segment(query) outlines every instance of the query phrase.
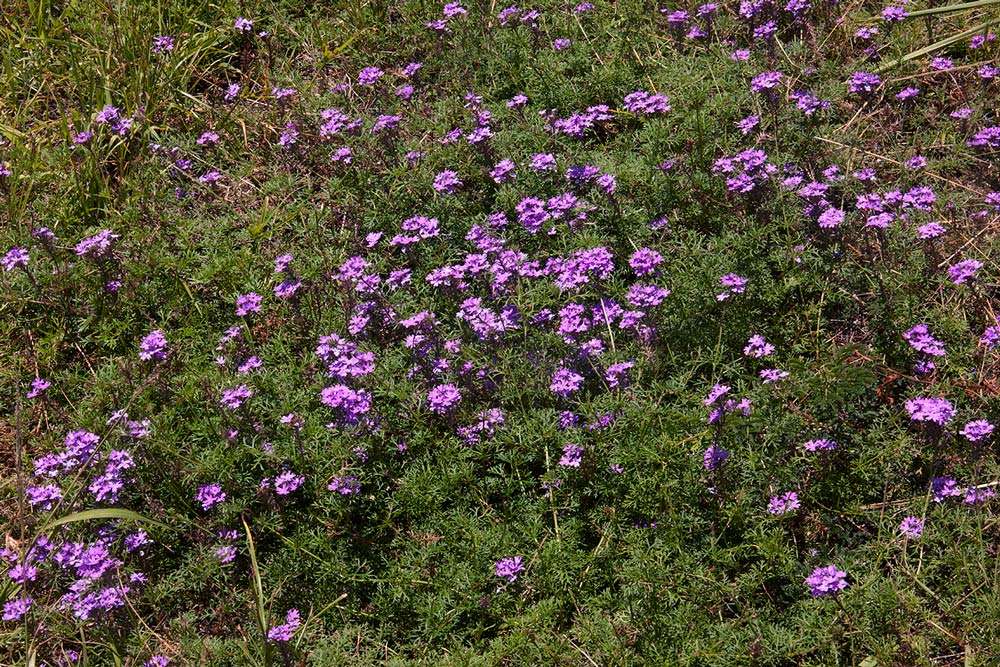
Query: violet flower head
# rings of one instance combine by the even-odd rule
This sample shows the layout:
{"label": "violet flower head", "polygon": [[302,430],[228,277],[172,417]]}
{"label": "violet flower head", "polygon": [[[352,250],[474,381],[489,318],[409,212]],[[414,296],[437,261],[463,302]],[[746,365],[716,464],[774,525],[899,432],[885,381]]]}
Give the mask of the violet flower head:
{"label": "violet flower head", "polygon": [[195,497],[196,500],[201,503],[203,510],[208,511],[220,503],[224,502],[227,496],[218,483],[212,483],[200,487]]}
{"label": "violet flower head", "polygon": [[744,355],[751,358],[762,358],[771,354],[775,351],[774,345],[768,343],[764,337],[760,335],[754,335],[749,338],[747,343],[743,350]]}
{"label": "violet flower head", "polygon": [[654,273],[658,267],[664,260],[661,254],[651,248],[643,247],[633,253],[628,261],[629,265],[632,269],[636,276],[643,277]]}
{"label": "violet flower head", "polygon": [[928,325],[921,322],[902,334],[904,338],[914,350],[932,356],[945,356],[945,350],[943,342],[933,337],[930,333]]}
{"label": "violet flower head", "polygon": [[995,427],[989,421],[981,419],[967,422],[959,433],[970,442],[977,443],[990,437],[993,432]]}
{"label": "violet flower head", "polygon": [[942,397],[916,397],[906,401],[905,407],[912,421],[917,422],[928,422],[943,426],[955,415],[955,409],[951,402]]}
{"label": "violet flower head", "polygon": [[236,307],[235,312],[238,317],[243,317],[252,313],[261,313],[262,296],[254,292],[237,296],[236,303]]}
{"label": "violet flower head", "polygon": [[154,330],[145,336],[140,343],[140,349],[139,356],[141,360],[146,361],[152,360],[159,361],[163,361],[167,355],[167,341],[165,335],[162,330]]}
{"label": "violet flower head", "polygon": [[336,476],[327,484],[327,489],[343,496],[358,495],[361,490],[361,486],[360,482],[356,476]]}
{"label": "violet flower head", "polygon": [[444,415],[452,412],[461,400],[461,394],[459,389],[453,384],[442,384],[436,386],[429,391],[427,398],[430,409],[437,414]]}
{"label": "violet flower head", "polygon": [[926,523],[920,518],[913,516],[906,516],[899,525],[899,532],[904,536],[910,539],[918,539],[922,534]]}
{"label": "violet flower head", "polygon": [[824,451],[832,451],[838,448],[838,444],[832,440],[823,438],[806,441],[803,445],[803,448],[807,451],[812,453]]}
{"label": "violet flower head", "polygon": [[705,470],[710,471],[718,470],[726,461],[730,456],[730,452],[717,445],[713,444],[706,449],[703,456],[703,466]]}
{"label": "violet flower head", "polygon": [[959,285],[967,283],[975,277],[977,272],[982,268],[983,263],[977,260],[971,259],[965,259],[948,268],[948,274],[950,279],[954,284]]}
{"label": "violet flower head", "polygon": [[854,94],[863,94],[867,95],[873,93],[882,83],[881,78],[876,74],[863,71],[856,71],[851,76],[848,82],[849,91]]}
{"label": "violet flower head", "polygon": [[0,261],[5,271],[9,272],[17,268],[27,268],[29,261],[29,254],[27,249],[20,247],[12,247],[8,252],[4,254]]}
{"label": "violet flower head", "polygon": [[523,572],[525,568],[522,556],[515,556],[498,560],[494,565],[494,572],[496,577],[506,579],[508,583],[512,583],[517,580],[519,574]]}
{"label": "violet flower head", "polygon": [[772,497],[769,501],[767,510],[769,514],[776,515],[782,515],[793,511],[799,508],[801,504],[797,494],[794,490]]}
{"label": "violet flower head", "polygon": [[19,621],[31,608],[34,601],[31,597],[25,595],[21,597],[12,599],[4,603],[2,619],[5,621]]}
{"label": "violet flower head", "polygon": [[846,572],[839,570],[834,564],[829,566],[816,568],[805,580],[805,584],[808,586],[813,597],[822,597],[837,594],[848,587],[847,577]]}
{"label": "violet flower head", "polygon": [[450,170],[444,170],[436,175],[433,182],[433,189],[438,192],[444,194],[452,194],[456,192],[461,188],[463,184],[456,171]]}
{"label": "violet flower head", "polygon": [[50,381],[39,377],[32,379],[31,388],[26,394],[26,398],[32,399],[36,398],[46,391],[51,385]]}
{"label": "violet flower head", "polygon": [[625,96],[624,101],[624,107],[627,111],[641,115],[654,115],[668,113],[671,109],[668,97],[661,93],[650,93],[646,91],[638,90]]}
{"label": "violet flower head", "polygon": [[154,54],[160,54],[172,52],[175,46],[175,41],[174,37],[167,35],[158,35],[153,38],[153,42],[151,50]]}
{"label": "violet flower head", "polygon": [[724,275],[719,278],[719,283],[725,289],[716,295],[716,301],[724,301],[737,294],[741,294],[745,292],[748,283],[748,279],[734,273],[730,273]]}
{"label": "violet flower head", "polygon": [[113,244],[120,236],[107,228],[90,237],[85,238],[76,245],[75,250],[77,255],[85,258],[97,260],[106,258],[110,253]]}
{"label": "violet flower head", "polygon": [[247,385],[243,384],[235,387],[223,390],[220,400],[220,405],[230,410],[236,410],[242,406],[244,402],[250,398],[253,394],[252,390]]}
{"label": "violet flower head", "polygon": [[751,91],[757,93],[771,90],[780,85],[784,78],[783,72],[777,71],[766,71],[755,76],[751,82]]}
{"label": "violet flower head", "polygon": [[770,368],[766,369],[762,369],[758,374],[762,379],[764,384],[770,384],[778,382],[789,377],[789,372],[776,368]]}
{"label": "violet flower head", "polygon": [[289,495],[301,487],[305,480],[304,476],[296,475],[292,470],[286,470],[275,477],[273,486],[276,494],[280,496]]}
{"label": "violet flower head", "polygon": [[584,377],[566,368],[559,368],[554,373],[551,379],[550,386],[550,390],[557,395],[566,398],[580,389],[583,383]]}
{"label": "violet flower head", "polygon": [[267,633],[267,639],[272,642],[281,643],[290,641],[301,624],[300,612],[297,609],[293,608],[287,611],[284,623],[270,628]]}
{"label": "violet flower head", "polygon": [[584,450],[579,444],[569,443],[564,445],[559,463],[560,466],[575,468],[579,468],[582,462]]}

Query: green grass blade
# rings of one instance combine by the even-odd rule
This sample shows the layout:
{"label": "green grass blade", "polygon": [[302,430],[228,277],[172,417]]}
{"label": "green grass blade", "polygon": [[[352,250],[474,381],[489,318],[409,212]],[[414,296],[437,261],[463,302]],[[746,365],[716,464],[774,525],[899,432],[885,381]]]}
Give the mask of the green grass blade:
{"label": "green grass blade", "polygon": [[882,73],[901,64],[934,52],[974,35],[993,25],[1000,23],[1000,17],[997,17],[961,32],[955,34],[931,44],[918,50],[912,51],[893,61],[887,63],[876,69],[876,73]]}
{"label": "green grass blade", "polygon": [[977,1],[935,7],[909,12],[906,18],[910,19],[925,16],[945,14],[964,11],[995,5],[1000,6],[1000,0],[975,0]]}
{"label": "green grass blade", "polygon": [[47,532],[59,526],[79,522],[101,520],[129,520],[149,524],[165,530],[170,530],[169,526],[158,521],[151,519],[131,510],[112,508],[102,508],[75,512],[52,521],[41,527],[40,533]]}
{"label": "green grass blade", "polygon": [[268,623],[262,581],[256,554],[255,545],[250,527],[244,518],[242,521],[245,529],[251,562],[252,578],[255,594],[255,603],[257,614],[257,619],[262,635],[264,662],[265,667],[270,666],[270,647],[267,640]]}

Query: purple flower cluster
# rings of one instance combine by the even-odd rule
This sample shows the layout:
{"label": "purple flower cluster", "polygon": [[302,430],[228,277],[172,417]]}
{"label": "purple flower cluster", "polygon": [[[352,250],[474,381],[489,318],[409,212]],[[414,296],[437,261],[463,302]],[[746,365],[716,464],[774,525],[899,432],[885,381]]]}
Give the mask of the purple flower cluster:
{"label": "purple flower cluster", "polygon": [[837,594],[848,587],[847,577],[846,572],[839,570],[835,565],[827,565],[829,566],[816,568],[805,580],[805,584],[809,587],[812,597],[823,597]]}
{"label": "purple flower cluster", "polygon": [[906,401],[905,406],[911,420],[917,422],[928,422],[943,426],[955,415],[955,409],[951,402],[941,397],[917,397]]}
{"label": "purple flower cluster", "polygon": [[494,566],[494,572],[496,577],[506,579],[508,583],[513,583],[524,570],[525,568],[522,556],[514,556],[501,559],[496,562]]}

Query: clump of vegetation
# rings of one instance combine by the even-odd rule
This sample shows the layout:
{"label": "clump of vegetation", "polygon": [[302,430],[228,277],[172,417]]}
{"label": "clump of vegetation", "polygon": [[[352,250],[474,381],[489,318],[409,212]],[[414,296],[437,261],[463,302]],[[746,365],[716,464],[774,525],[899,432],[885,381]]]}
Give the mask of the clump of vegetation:
{"label": "clump of vegetation", "polygon": [[655,6],[645,2],[427,3],[153,2],[59,3],[14,1],[4,10],[0,163],[0,357],[3,526],[0,644],[6,665],[367,664],[990,665],[1000,659],[996,421],[1000,416],[997,222],[1000,218],[999,4],[990,0],[949,6],[764,0]]}

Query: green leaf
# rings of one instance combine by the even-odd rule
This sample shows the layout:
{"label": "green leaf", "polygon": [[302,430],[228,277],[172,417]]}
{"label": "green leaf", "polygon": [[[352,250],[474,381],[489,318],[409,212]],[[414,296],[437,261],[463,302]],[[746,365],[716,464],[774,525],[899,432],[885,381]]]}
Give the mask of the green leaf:
{"label": "green leaf", "polygon": [[906,18],[910,19],[924,16],[944,14],[970,10],[982,7],[988,7],[992,5],[1000,5],[1000,0],[975,0],[977,1],[929,8],[912,12],[908,12]]}
{"label": "green leaf", "polygon": [[929,54],[972,36],[995,24],[1000,23],[1000,17],[997,17],[961,32],[955,34],[922,48],[908,53],[899,58],[884,65],[876,69],[876,73],[882,73],[903,63]]}
{"label": "green leaf", "polygon": [[264,654],[264,666],[270,665],[270,647],[267,640],[268,623],[261,576],[256,555],[255,544],[252,535],[251,529],[245,519],[243,519],[248,545],[248,549],[251,560],[251,564],[253,583],[255,591],[255,602],[257,614],[257,619],[262,635]]}
{"label": "green leaf", "polygon": [[40,533],[47,532],[59,526],[71,523],[96,520],[130,520],[149,524],[166,530],[170,530],[169,526],[161,522],[151,519],[131,510],[112,508],[86,510],[73,513],[54,520],[41,527]]}

